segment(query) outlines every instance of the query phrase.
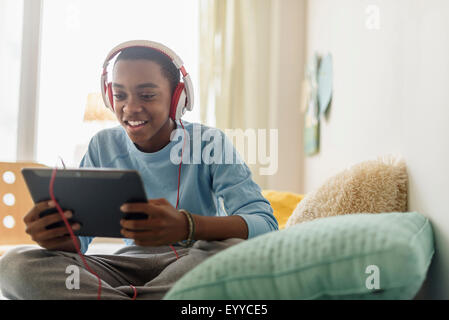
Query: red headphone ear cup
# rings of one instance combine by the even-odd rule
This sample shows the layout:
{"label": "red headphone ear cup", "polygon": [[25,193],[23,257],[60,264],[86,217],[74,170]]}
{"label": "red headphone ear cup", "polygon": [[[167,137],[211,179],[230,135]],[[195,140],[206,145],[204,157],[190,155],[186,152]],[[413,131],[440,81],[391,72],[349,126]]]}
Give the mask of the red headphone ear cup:
{"label": "red headphone ear cup", "polygon": [[168,116],[174,120],[175,120],[177,108],[181,94],[183,91],[185,87],[183,82],[180,82],[175,89],[172,97],[170,109],[170,115]]}
{"label": "red headphone ear cup", "polygon": [[110,83],[112,82],[108,83],[107,88],[107,93],[110,105],[114,111],[114,105],[112,89],[112,83]]}

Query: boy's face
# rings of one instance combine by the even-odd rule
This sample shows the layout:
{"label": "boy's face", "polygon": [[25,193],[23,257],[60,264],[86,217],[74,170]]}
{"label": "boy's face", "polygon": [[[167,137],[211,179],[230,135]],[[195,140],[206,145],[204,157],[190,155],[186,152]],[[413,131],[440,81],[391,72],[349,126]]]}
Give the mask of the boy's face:
{"label": "boy's face", "polygon": [[154,152],[164,147],[169,141],[171,131],[170,128],[173,124],[169,117],[171,98],[170,84],[167,78],[162,75],[160,65],[153,61],[145,60],[120,60],[114,65],[112,89],[114,100],[114,107],[115,113],[121,125],[125,128],[130,139],[144,152]]}

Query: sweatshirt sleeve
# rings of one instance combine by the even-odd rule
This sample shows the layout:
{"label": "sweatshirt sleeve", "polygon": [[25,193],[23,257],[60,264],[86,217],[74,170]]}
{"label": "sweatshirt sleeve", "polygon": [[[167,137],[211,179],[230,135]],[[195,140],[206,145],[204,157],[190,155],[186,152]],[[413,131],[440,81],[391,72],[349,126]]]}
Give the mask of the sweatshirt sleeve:
{"label": "sweatshirt sleeve", "polygon": [[[88,150],[82,159],[79,166],[81,168],[87,168],[98,167],[97,163],[99,163],[97,157],[98,153],[96,149],[97,144],[96,137],[95,135],[91,140],[89,144]],[[87,252],[89,244],[91,243],[94,238],[95,237],[78,236],[78,237],[80,241],[80,250],[83,255]]]}
{"label": "sweatshirt sleeve", "polygon": [[[278,223],[273,214],[273,210],[268,200],[264,198],[261,192],[261,188],[253,181],[251,171],[241,158],[228,137],[220,130],[222,137],[222,163],[211,163],[211,170],[212,186],[215,194],[218,199],[222,198],[224,209],[227,215],[239,215],[244,219],[248,227],[248,239],[272,231],[278,230]],[[229,163],[229,154],[232,153],[233,158],[233,162]]]}

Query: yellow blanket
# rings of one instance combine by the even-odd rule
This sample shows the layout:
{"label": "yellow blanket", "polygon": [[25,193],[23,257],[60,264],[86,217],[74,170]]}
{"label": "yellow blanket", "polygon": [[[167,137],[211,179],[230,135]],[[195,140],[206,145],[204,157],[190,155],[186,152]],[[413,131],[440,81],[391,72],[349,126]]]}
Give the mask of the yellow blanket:
{"label": "yellow blanket", "polygon": [[270,203],[274,211],[274,215],[279,223],[279,229],[283,229],[288,219],[298,204],[304,197],[304,195],[294,193],[290,192],[284,192],[272,190],[263,190],[262,194]]}

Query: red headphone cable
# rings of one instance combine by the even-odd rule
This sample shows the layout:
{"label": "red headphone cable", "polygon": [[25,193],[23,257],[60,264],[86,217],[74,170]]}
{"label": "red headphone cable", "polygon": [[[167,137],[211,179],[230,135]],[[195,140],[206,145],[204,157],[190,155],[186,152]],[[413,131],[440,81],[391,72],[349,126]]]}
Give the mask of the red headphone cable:
{"label": "red headphone cable", "polygon": [[[184,138],[183,147],[181,153],[181,159],[178,170],[178,181],[177,194],[176,209],[178,209],[179,199],[180,183],[181,171],[182,159],[185,146],[186,142],[186,131],[183,124],[181,119],[180,118],[180,122],[184,132]],[[173,246],[171,244],[170,246],[172,250],[173,250],[175,254],[177,259],[179,259],[179,256],[177,252]]]}

